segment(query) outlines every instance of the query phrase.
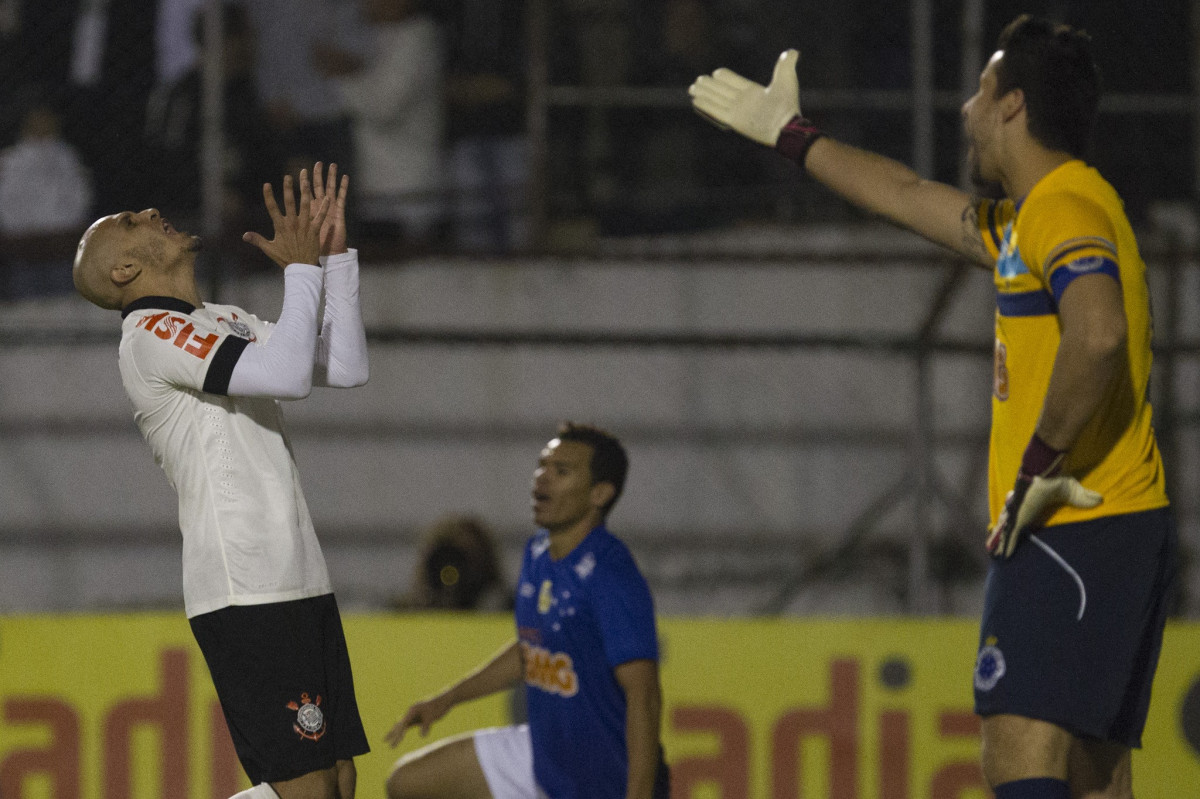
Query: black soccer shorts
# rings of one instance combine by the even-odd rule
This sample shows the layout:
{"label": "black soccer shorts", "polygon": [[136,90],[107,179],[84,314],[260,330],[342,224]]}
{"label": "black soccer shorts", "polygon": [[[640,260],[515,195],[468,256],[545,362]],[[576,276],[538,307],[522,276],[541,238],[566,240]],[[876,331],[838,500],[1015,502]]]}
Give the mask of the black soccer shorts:
{"label": "black soccer shorts", "polygon": [[1110,741],[1132,747],[1140,747],[1165,625],[1169,595],[1176,568],[1178,543],[1169,507],[1038,529],[1025,536],[1010,560],[992,560],[988,574],[974,681],[976,714],[1011,714],[1052,722],[1079,737]]}
{"label": "black soccer shorts", "polygon": [[339,613],[333,594],[279,603],[227,607],[189,619],[193,633],[209,667],[240,762],[253,784],[283,781],[332,767],[335,763],[370,751],[356,702],[351,668]]}

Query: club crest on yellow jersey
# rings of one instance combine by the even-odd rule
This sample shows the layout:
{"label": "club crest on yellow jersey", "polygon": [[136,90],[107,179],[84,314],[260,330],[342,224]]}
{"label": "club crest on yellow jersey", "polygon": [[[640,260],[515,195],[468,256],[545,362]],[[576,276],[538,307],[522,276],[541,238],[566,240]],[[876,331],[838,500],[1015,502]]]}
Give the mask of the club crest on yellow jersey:
{"label": "club crest on yellow jersey", "polygon": [[1009,396],[1009,392],[1007,360],[1007,347],[1001,341],[996,341],[994,349],[993,394],[999,401],[1006,401]]}
{"label": "club crest on yellow jersey", "polygon": [[1010,221],[1005,228],[1002,248],[997,263],[996,270],[1000,277],[1006,279],[1011,279],[1023,274],[1029,274],[1030,270],[1024,262],[1019,251],[1017,239],[1017,234],[1013,229],[1013,225]]}

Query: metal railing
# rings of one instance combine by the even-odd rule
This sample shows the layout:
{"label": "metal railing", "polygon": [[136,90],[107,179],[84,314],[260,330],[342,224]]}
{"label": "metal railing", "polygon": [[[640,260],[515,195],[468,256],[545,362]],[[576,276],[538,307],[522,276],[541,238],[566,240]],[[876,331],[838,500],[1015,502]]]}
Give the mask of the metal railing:
{"label": "metal railing", "polygon": [[[906,502],[910,508],[902,605],[905,611],[918,614],[939,613],[949,577],[934,567],[935,551],[950,543],[974,553],[980,567],[985,561],[974,535],[983,525],[972,505],[986,462],[986,430],[951,433],[937,428],[931,369],[941,355],[991,361],[992,342],[946,337],[941,329],[971,267],[951,258],[922,258],[920,268],[941,270],[941,279],[915,329],[899,334],[771,332],[755,333],[685,330],[567,329],[517,326],[489,329],[395,325],[372,325],[367,334],[372,347],[393,348],[629,350],[708,352],[757,351],[863,353],[901,359],[913,365],[913,415],[888,427],[814,426],[801,423],[749,427],[687,421],[624,429],[621,435],[634,442],[682,442],[708,450],[750,445],[878,447],[903,453],[896,480],[873,488],[874,497],[854,519],[817,549],[779,558],[758,576],[772,587],[771,598],[756,609],[761,613],[780,613],[813,582],[834,573],[851,571],[880,529],[880,522]],[[1200,359],[1200,333],[1181,313],[1186,272],[1200,268],[1200,253],[1170,246],[1146,252],[1155,288],[1155,375],[1152,383],[1156,430],[1167,466],[1168,486],[1183,527],[1196,523],[1197,508],[1174,466],[1200,422],[1200,413],[1177,378],[1186,363]],[[293,434],[332,440],[467,441],[483,444],[519,440],[537,434],[518,423],[432,424],[377,420],[303,423]],[[0,348],[101,347],[111,351],[117,340],[116,331],[0,328]],[[88,420],[47,419],[37,424],[0,418],[0,439],[10,441],[31,434],[75,436],[97,429]],[[951,484],[937,471],[936,455],[947,447],[970,452],[970,466]],[[655,547],[688,546],[688,536],[654,531]],[[649,262],[633,258],[595,263],[600,270],[644,266]],[[691,262],[660,258],[650,260],[658,269],[689,268]],[[453,269],[495,268],[495,263],[462,260],[447,266]],[[0,531],[0,540],[10,540],[14,531]],[[730,579],[748,580],[744,568]],[[687,573],[674,578],[686,584]],[[857,253],[855,261],[872,260]]]}

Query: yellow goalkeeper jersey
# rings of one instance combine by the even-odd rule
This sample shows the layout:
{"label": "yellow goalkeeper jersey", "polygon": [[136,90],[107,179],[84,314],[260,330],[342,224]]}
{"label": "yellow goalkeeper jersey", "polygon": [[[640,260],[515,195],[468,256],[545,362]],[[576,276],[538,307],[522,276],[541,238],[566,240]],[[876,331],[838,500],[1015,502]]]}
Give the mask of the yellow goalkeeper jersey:
{"label": "yellow goalkeeper jersey", "polygon": [[1102,495],[1104,501],[1092,510],[1062,506],[1046,520],[1047,526],[1162,507],[1168,504],[1161,458],[1153,430],[1147,389],[1151,367],[1152,325],[1145,268],[1119,196],[1094,168],[1073,159],[1042,178],[1021,202],[982,200],[979,207],[980,229],[989,251],[997,258],[994,273],[996,293],[995,348],[989,466],[990,525],[994,525],[1016,477],[1025,448],[1034,431],[1044,403],[1060,339],[1058,301],[1074,277],[1101,272],[1120,282],[1127,322],[1127,357],[1101,405],[1065,458],[1062,469]]}

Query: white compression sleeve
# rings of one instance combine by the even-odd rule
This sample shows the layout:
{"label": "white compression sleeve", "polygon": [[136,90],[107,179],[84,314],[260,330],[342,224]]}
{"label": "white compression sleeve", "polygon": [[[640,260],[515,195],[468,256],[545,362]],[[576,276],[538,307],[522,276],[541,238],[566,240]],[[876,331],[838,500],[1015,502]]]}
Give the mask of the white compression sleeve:
{"label": "white compression sleeve", "polygon": [[320,335],[317,344],[314,384],[342,388],[360,386],[367,382],[369,374],[366,340],[359,295],[359,266],[356,249],[351,249],[346,253],[323,257],[325,285],[325,306]]}
{"label": "white compression sleeve", "polygon": [[314,356],[317,334],[317,319],[322,277],[320,266],[305,264],[291,264],[285,270],[285,287],[283,304],[280,316],[266,340],[251,343],[241,354],[231,374],[227,393],[232,396],[254,396],[281,399],[297,399],[305,397],[311,392]]}

